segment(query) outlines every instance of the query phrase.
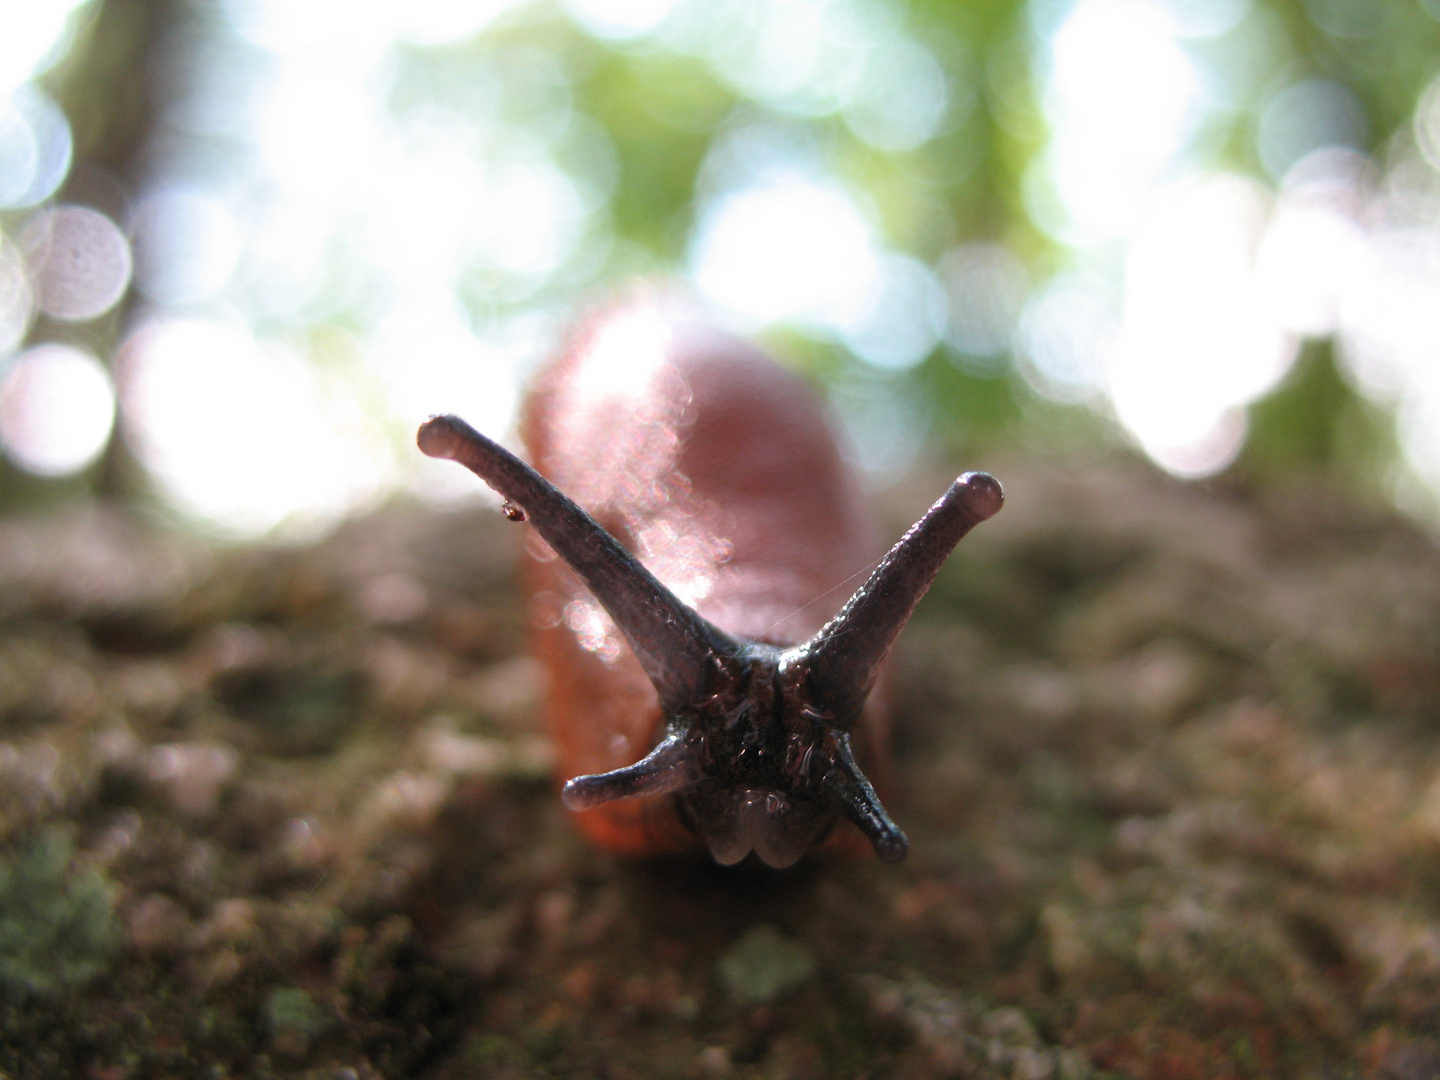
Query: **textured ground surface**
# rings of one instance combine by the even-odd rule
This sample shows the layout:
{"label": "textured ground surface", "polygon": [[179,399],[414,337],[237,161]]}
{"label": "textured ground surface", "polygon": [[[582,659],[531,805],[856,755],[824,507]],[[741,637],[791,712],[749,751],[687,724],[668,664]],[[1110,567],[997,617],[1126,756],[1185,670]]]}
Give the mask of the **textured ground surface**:
{"label": "textured ground surface", "polygon": [[[1425,1080],[1440,1070],[1440,549],[1410,526],[1311,490],[1261,504],[1124,472],[1070,478],[1011,466],[1006,511],[964,543],[902,642],[895,816],[912,836],[908,863],[808,864],[780,875],[684,862],[625,866],[574,837],[547,780],[547,747],[534,728],[539,676],[524,654],[523,612],[511,576],[520,530],[492,512],[451,516],[394,508],[308,548],[216,552],[102,512],[0,525],[0,1073],[9,1078],[270,1077],[1082,1077],[1292,1077]],[[935,480],[889,496],[896,533],[942,484]]]}

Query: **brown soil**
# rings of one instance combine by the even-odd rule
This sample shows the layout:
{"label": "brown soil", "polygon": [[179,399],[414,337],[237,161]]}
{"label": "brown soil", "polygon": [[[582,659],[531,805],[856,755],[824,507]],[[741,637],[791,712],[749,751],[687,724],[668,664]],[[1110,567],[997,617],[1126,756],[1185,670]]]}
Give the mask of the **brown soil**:
{"label": "brown soil", "polygon": [[[302,1077],[831,1077],[1200,1078],[1281,1076],[1419,1080],[1440,1075],[1440,560],[1434,539],[1385,511],[1358,508],[1321,489],[1260,500],[1166,482],[1141,469],[1062,474],[1016,463],[1005,470],[1007,509],[963,544],[903,639],[898,664],[895,816],[912,838],[907,863],[810,861],[791,871],[723,870],[699,860],[628,864],[584,845],[554,796],[513,569],[522,529],[491,510],[449,514],[395,505],[312,546],[215,549],[104,508],[0,525],[0,1075],[19,1078]],[[933,478],[889,496],[895,530],[942,485]]]}

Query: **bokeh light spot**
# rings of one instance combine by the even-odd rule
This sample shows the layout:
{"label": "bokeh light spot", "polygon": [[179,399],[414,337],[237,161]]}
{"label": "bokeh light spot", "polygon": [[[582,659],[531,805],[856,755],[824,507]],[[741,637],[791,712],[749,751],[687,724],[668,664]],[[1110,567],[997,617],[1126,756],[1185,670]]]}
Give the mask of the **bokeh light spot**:
{"label": "bokeh light spot", "polygon": [[283,524],[301,533],[323,527],[382,492],[393,466],[385,441],[354,396],[354,386],[322,379],[315,363],[282,346],[259,342],[238,327],[198,320],[162,320],[143,325],[126,340],[117,359],[122,394],[122,418],[129,443],[172,500],[183,509],[238,535],[255,535]]}
{"label": "bokeh light spot", "polygon": [[586,31],[599,38],[618,40],[633,38],[653,31],[665,20],[675,6],[675,0],[564,0],[565,11]]}
{"label": "bokeh light spot", "polygon": [[386,47],[398,21],[404,17],[403,5],[387,3],[383,0],[310,0],[302,4],[288,0],[221,0],[221,9],[237,33],[254,44],[282,55],[324,49],[337,62],[366,65]]}
{"label": "bokeh light spot", "polygon": [[115,398],[110,377],[99,361],[89,354],[69,345],[43,344],[22,353],[0,373],[0,443],[11,460],[24,470],[47,477],[69,476],[93,462],[105,447],[114,421]]}
{"label": "bokeh light spot", "polygon": [[1031,387],[1043,397],[1062,402],[1075,403],[1095,400],[1105,384],[1105,360],[1119,327],[1119,292],[1107,277],[1088,271],[1066,271],[1044,285],[1028,302],[1020,320],[1019,370]]}
{"label": "bokeh light spot", "polygon": [[25,264],[20,252],[0,235],[0,356],[6,354],[20,343],[28,329],[34,313],[34,298]]}
{"label": "bokeh light spot", "polygon": [[1254,0],[1163,0],[1164,7],[1174,20],[1180,34],[1185,37],[1200,39],[1218,37],[1234,29],[1252,10]]}
{"label": "bokeh light spot", "polygon": [[[1027,196],[1037,208],[1039,222],[1071,246],[1084,246],[1132,233],[1149,207],[1156,183],[1186,146],[1202,115],[1206,99],[1197,65],[1178,41],[1181,32],[1169,10],[1153,0],[1078,0],[1051,39],[1045,106],[1052,128],[1052,141],[1036,166],[1044,169],[1044,183],[1033,177]],[[1052,189],[1063,215],[1044,212],[1044,188]]]}
{"label": "bokeh light spot", "polygon": [[889,152],[905,152],[923,145],[937,134],[945,121],[950,98],[949,84],[944,71],[929,49],[914,41],[899,39],[874,50],[866,61],[863,73],[845,94],[842,109],[845,120],[856,136],[873,147]]}
{"label": "bokeh light spot", "polygon": [[1244,441],[1243,417],[1236,412],[1274,388],[1293,363],[1298,343],[1280,326],[1277,314],[1257,282],[1255,262],[1270,210],[1268,193],[1252,180],[1224,174],[1189,180],[1168,189],[1128,254],[1124,311],[1119,332],[1106,357],[1108,389],[1118,419],[1157,463],[1181,476],[1207,475],[1227,466]]}
{"label": "bokeh light spot", "polygon": [[569,256],[579,238],[585,217],[585,207],[573,181],[561,170],[543,161],[516,161],[492,172],[485,190],[475,194],[479,204],[478,239],[487,255],[499,266],[522,278],[539,279],[549,275]]}
{"label": "bokeh light spot", "polygon": [[1372,37],[1381,29],[1385,19],[1385,6],[1372,0],[1305,0],[1305,8],[1312,21],[1330,36],[1341,39],[1357,40]]}
{"label": "bokeh light spot", "polygon": [[847,372],[831,385],[829,397],[843,428],[848,449],[864,475],[888,485],[914,467],[930,432],[932,417],[928,404],[914,389],[913,384],[882,371],[860,368]]}
{"label": "bokeh light spot", "polygon": [[1248,432],[1247,416],[1243,408],[1233,407],[1216,414],[1197,415],[1193,418],[1205,424],[1201,430],[1152,429],[1142,423],[1134,430],[1149,456],[1169,473],[1183,479],[1201,479],[1218,474],[1234,462],[1243,448]]}
{"label": "bokeh light spot", "polygon": [[406,41],[419,45],[430,46],[440,45],[475,35],[515,5],[516,0],[407,0],[406,4],[396,5],[400,21],[397,34]]}
{"label": "bokeh light spot", "polygon": [[798,115],[817,116],[833,112],[846,89],[861,77],[873,41],[891,32],[887,10],[838,0],[792,0],[780,4],[748,0],[731,5],[691,4],[690,11],[703,14],[696,20],[694,40],[680,45],[706,55],[719,73],[746,96]]}
{"label": "bokeh light spot", "polygon": [[[432,413],[456,412],[480,430],[499,437],[513,422],[520,395],[516,361],[534,348],[527,343],[497,343],[476,338],[463,311],[452,297],[439,294],[423,302],[400,304],[379,323],[365,352],[365,365],[378,376],[388,412],[404,431],[412,430]],[[412,472],[418,490],[428,498],[490,498],[489,488],[477,489],[464,474],[428,457],[407,455],[402,459]]]}
{"label": "bokeh light spot", "polygon": [[1335,80],[1311,77],[1292,84],[1277,92],[1265,105],[1260,116],[1257,134],[1259,158],[1271,177],[1279,180],[1293,164],[1314,151],[1329,146],[1363,149],[1368,135],[1364,107],[1350,88]]}
{"label": "bokeh light spot", "polygon": [[[1435,362],[1440,345],[1440,251],[1440,230],[1420,227],[1392,227],[1375,230],[1368,238],[1368,256],[1354,266],[1342,304],[1340,336],[1341,354],[1359,385],[1369,396],[1390,406],[1410,400],[1418,403],[1431,396],[1440,403],[1440,365]],[[1440,480],[1440,456],[1432,464],[1436,476]],[[1409,405],[1427,411],[1433,406]]]}
{"label": "bokeh light spot", "polygon": [[844,326],[857,312],[869,309],[880,272],[870,228],[852,199],[836,185],[792,173],[773,176],[751,186],[722,194],[702,211],[691,255],[692,273],[701,290],[714,301],[757,322],[793,321],[831,327]]}
{"label": "bokeh light spot", "polygon": [[1414,124],[1417,143],[1426,160],[1433,169],[1440,171],[1440,76],[1436,76],[1428,85],[1421,96],[1414,113]]}
{"label": "bokeh light spot", "polygon": [[119,228],[105,215],[88,207],[62,205],[34,217],[20,239],[37,289],[40,310],[54,318],[73,322],[86,321],[105,313],[118,302],[128,286],[132,267],[129,244]]}
{"label": "bokeh light spot", "polygon": [[240,256],[243,244],[234,219],[222,202],[197,190],[180,187],[163,187],[148,194],[136,209],[132,222],[135,250],[137,287],[151,300],[168,305],[190,304],[214,294],[228,282]]}
{"label": "bokeh light spot", "polygon": [[62,182],[69,171],[73,150],[70,126],[64,114],[54,101],[33,86],[25,85],[18,88],[0,108],[0,208],[25,208],[39,204],[51,196]]}
{"label": "bokeh light spot", "polygon": [[868,303],[851,326],[844,328],[843,337],[844,344],[861,359],[878,368],[901,369],[913,367],[931,354],[939,343],[945,326],[946,304],[944,289],[934,272],[922,263],[908,256],[886,253],[878,258],[878,278]]}
{"label": "bokeh light spot", "polygon": [[1359,220],[1367,195],[1360,187],[1374,168],[1368,158],[1349,150],[1331,147],[1312,153],[1291,168],[1257,256],[1256,279],[1277,322],[1290,332],[1315,338],[1333,333],[1338,327],[1342,300],[1353,288],[1351,282],[1369,261],[1368,243]]}
{"label": "bokeh light spot", "polygon": [[85,5],[86,0],[43,0],[43,2],[23,2],[6,5],[3,18],[4,33],[0,35],[0,99],[6,97],[15,88],[47,68],[63,53],[70,38],[76,29],[74,13]]}
{"label": "bokeh light spot", "polygon": [[659,369],[666,361],[674,331],[659,309],[641,306],[604,321],[595,332],[589,346],[590,361],[581,368],[577,384],[583,391],[580,396],[584,399],[602,400],[624,394],[654,378]]}
{"label": "bokeh light spot", "polygon": [[941,272],[949,298],[949,316],[948,343],[960,354],[962,366],[980,373],[995,373],[1012,347],[1017,326],[1029,292],[1029,275],[1022,261],[1007,248],[985,243],[972,243],[957,248],[947,254],[941,262]]}

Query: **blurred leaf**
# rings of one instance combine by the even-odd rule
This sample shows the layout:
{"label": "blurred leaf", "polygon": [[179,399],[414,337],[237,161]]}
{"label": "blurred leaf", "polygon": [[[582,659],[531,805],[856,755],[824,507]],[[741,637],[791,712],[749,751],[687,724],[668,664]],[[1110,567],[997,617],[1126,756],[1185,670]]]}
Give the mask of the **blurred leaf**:
{"label": "blurred leaf", "polygon": [[1277,389],[1250,409],[1250,431],[1239,469],[1253,480],[1272,483],[1302,476],[1330,476],[1360,491],[1379,488],[1396,453],[1392,419],[1358,394],[1337,368],[1333,344],[1329,340],[1308,342],[1293,371]]}

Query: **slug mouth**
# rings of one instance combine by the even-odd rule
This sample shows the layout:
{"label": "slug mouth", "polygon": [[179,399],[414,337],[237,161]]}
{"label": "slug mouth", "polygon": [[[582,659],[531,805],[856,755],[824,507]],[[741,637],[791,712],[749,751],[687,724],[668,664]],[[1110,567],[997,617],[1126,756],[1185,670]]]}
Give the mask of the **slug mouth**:
{"label": "slug mouth", "polygon": [[705,838],[716,862],[727,866],[737,864],[753,851],[761,861],[772,868],[783,869],[794,865],[832,825],[836,815],[806,802],[798,802],[778,790],[763,788],[737,788],[718,798],[705,798],[702,806],[692,803],[688,808]]}

